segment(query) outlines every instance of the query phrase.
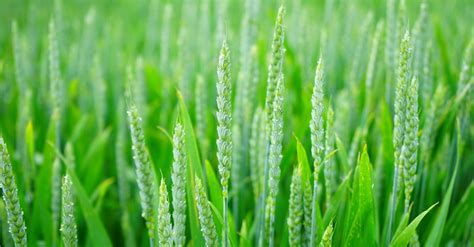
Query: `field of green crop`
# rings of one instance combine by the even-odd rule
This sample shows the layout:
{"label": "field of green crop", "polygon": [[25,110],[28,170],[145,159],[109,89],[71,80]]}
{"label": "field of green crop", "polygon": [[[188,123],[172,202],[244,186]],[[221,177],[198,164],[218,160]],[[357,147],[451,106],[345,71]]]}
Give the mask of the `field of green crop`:
{"label": "field of green crop", "polygon": [[0,246],[98,246],[197,246],[357,246],[474,246],[474,3],[470,0],[143,0],[0,0],[0,192]]}

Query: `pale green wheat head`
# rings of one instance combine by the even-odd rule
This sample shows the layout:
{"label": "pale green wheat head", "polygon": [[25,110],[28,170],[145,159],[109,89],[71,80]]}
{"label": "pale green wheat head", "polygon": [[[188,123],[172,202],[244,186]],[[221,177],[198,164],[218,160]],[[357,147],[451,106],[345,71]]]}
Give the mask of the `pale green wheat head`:
{"label": "pale green wheat head", "polygon": [[[280,6],[277,17],[275,25],[273,34],[272,47],[272,51],[270,61],[268,68],[267,88],[265,102],[265,108],[267,115],[268,122],[267,123],[270,128],[272,115],[275,92],[279,78],[280,74],[282,73],[283,61],[285,52],[284,43],[284,29],[283,22],[285,14],[285,7]],[[267,130],[269,133],[270,129]]]}
{"label": "pale green wheat head", "polygon": [[179,121],[175,124],[173,139],[173,159],[172,172],[171,179],[172,177],[173,210],[173,217],[174,227],[173,231],[174,237],[174,244],[178,246],[184,246],[186,241],[185,233],[186,227],[186,179],[187,170],[186,161],[186,156],[184,148],[184,140],[185,134],[184,129]]}
{"label": "pale green wheat head", "polygon": [[311,138],[311,153],[313,157],[314,161],[314,178],[316,182],[319,175],[320,168],[322,161],[322,157],[324,150],[324,124],[323,120],[324,100],[324,67],[322,58],[320,58],[317,65],[312,97],[311,102],[312,107],[310,124]]}
{"label": "pale green wheat head", "polygon": [[10,233],[14,242],[15,246],[20,247],[27,246],[27,237],[26,226],[24,220],[23,212],[21,208],[19,199],[18,195],[18,191],[14,176],[9,154],[5,143],[3,137],[0,137],[0,186],[2,190],[3,194],[3,199],[5,206],[7,214],[7,219]]}
{"label": "pale green wheat head", "polygon": [[228,197],[228,182],[230,175],[233,148],[232,145],[232,119],[231,110],[232,112],[231,99],[232,92],[231,83],[230,58],[230,51],[226,40],[224,40],[221,48],[217,70],[217,75],[218,79],[216,87],[217,87],[217,111],[216,115],[218,124],[217,129],[218,138],[217,143],[217,150],[218,168],[221,179],[223,197]]}
{"label": "pale green wheat head", "polygon": [[138,113],[137,107],[132,102],[129,106],[127,111],[129,123],[132,142],[133,159],[134,159],[138,187],[139,187],[140,200],[142,209],[142,217],[145,219],[148,230],[149,237],[154,238],[155,221],[155,200],[156,196],[155,187],[155,177],[150,157],[145,143],[145,139],[143,131],[142,120]]}
{"label": "pale green wheat head", "polygon": [[199,217],[200,227],[201,225],[201,231],[204,237],[205,241],[207,247],[212,247],[219,246],[218,241],[217,233],[214,221],[213,216],[205,190],[200,179],[196,175],[195,180],[195,197],[197,205]]}
{"label": "pale green wheat head", "polygon": [[73,247],[78,246],[77,229],[75,218],[74,201],[74,195],[72,186],[72,182],[68,174],[63,177],[61,190],[62,194],[62,199],[61,208],[62,212],[61,223],[61,229],[60,227],[62,241],[65,247]]}
{"label": "pale green wheat head", "polygon": [[170,208],[167,189],[164,179],[162,179],[160,186],[160,192],[158,210],[158,231],[159,245],[165,247],[169,247],[173,246],[173,232],[172,228],[170,211],[169,206]]}
{"label": "pale green wheat head", "polygon": [[290,187],[289,212],[288,220],[289,236],[290,246],[300,246],[302,243],[302,234],[303,202],[302,178],[301,177],[301,166],[299,166],[295,169],[294,169]]}

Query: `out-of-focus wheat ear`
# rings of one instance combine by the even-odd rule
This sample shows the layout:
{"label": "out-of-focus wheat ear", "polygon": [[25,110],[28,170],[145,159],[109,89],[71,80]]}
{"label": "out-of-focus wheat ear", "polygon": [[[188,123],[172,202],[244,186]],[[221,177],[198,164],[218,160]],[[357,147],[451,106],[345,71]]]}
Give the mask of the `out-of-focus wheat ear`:
{"label": "out-of-focus wheat ear", "polygon": [[59,149],[61,146],[61,132],[62,120],[63,99],[63,90],[61,77],[60,70],[60,64],[58,46],[57,41],[55,24],[52,18],[49,23],[49,33],[48,37],[49,53],[49,75],[51,104],[51,108],[53,115],[56,110],[58,115],[56,123],[56,137],[55,144]]}
{"label": "out-of-focus wheat ear", "polygon": [[173,231],[171,222],[171,218],[169,206],[169,202],[167,188],[163,178],[160,185],[160,192],[158,210],[158,222],[157,222],[159,242],[160,246],[169,247],[173,246]]}
{"label": "out-of-focus wheat ear", "polygon": [[187,169],[186,160],[186,156],[184,148],[184,142],[185,134],[183,126],[178,120],[175,125],[173,139],[173,157],[172,172],[171,179],[172,177],[173,210],[173,218],[174,226],[173,230],[174,238],[174,244],[177,246],[185,246],[186,242],[186,194],[185,190],[187,181],[186,180]]}
{"label": "out-of-focus wheat ear", "polygon": [[94,107],[95,107],[97,126],[99,131],[102,131],[105,125],[106,111],[107,111],[106,106],[107,105],[106,100],[106,83],[104,80],[104,76],[103,74],[101,61],[99,55],[95,54],[93,60],[93,67],[92,71],[93,85],[94,90],[93,91]]}
{"label": "out-of-focus wheat ear", "polygon": [[258,205],[258,199],[263,192],[264,174],[264,166],[266,151],[265,124],[265,114],[261,108],[257,108],[253,118],[251,130],[250,145],[249,144],[250,150],[249,149],[250,157],[250,174],[254,191],[255,201]]}
{"label": "out-of-focus wheat ear", "polygon": [[383,21],[379,21],[376,26],[376,28],[372,38],[371,47],[368,64],[367,66],[366,79],[365,86],[366,84],[366,101],[368,100],[372,87],[376,70],[377,58],[381,36],[383,29]]}
{"label": "out-of-focus wheat ear", "polygon": [[334,133],[334,114],[333,110],[331,106],[328,107],[326,122],[325,145],[324,175],[326,192],[326,201],[327,205],[329,204],[332,194],[336,191],[337,187],[336,180],[337,173],[335,164],[334,159],[329,157],[330,154],[334,149],[335,138]]}
{"label": "out-of-focus wheat ear", "polygon": [[276,199],[278,192],[281,171],[280,166],[282,155],[283,125],[283,108],[284,86],[284,77],[282,73],[280,75],[275,92],[274,101],[272,105],[273,108],[272,117],[269,154],[268,161],[268,193],[266,205],[265,220],[266,228],[265,226],[266,237],[270,246],[274,246],[275,225],[274,227],[276,210]]}
{"label": "out-of-focus wheat ear", "polygon": [[[151,242],[153,242],[155,230],[156,215],[155,211],[156,205],[156,184],[155,175],[152,164],[151,159],[146,146],[143,128],[142,119],[139,115],[138,110],[130,96],[131,93],[128,89],[128,109],[127,111],[132,143],[133,159],[134,159],[137,182],[139,189],[140,199],[142,210],[142,217],[145,219],[149,237]],[[134,78],[131,69],[128,70],[129,85],[133,85]]]}
{"label": "out-of-focus wheat ear", "polygon": [[73,169],[75,169],[76,165],[76,158],[74,153],[74,149],[72,144],[71,142],[67,142],[65,146],[65,157],[68,163],[71,167]]}
{"label": "out-of-focus wheat ear", "polygon": [[62,241],[65,247],[73,247],[78,246],[77,227],[75,219],[74,198],[74,194],[71,180],[69,175],[65,175],[62,180],[61,193],[62,191],[61,210],[62,214],[61,221],[61,229],[60,227]]}
{"label": "out-of-focus wheat ear", "polygon": [[[433,43],[430,39],[425,46],[425,51],[423,55],[422,68],[419,74],[420,88],[421,96],[420,94],[421,100],[422,106],[421,104],[422,109],[427,109],[431,107],[430,101],[433,96],[434,85],[433,80],[432,61],[431,54],[433,46]],[[426,118],[426,114],[422,114],[425,116]]]}
{"label": "out-of-focus wheat ear", "polygon": [[207,247],[214,247],[219,246],[217,234],[215,225],[212,213],[206,193],[201,181],[196,175],[195,180],[195,197],[197,205],[200,223],[201,227],[201,231],[205,240]]}
{"label": "out-of-focus wheat ear", "polygon": [[206,157],[209,143],[207,136],[207,129],[208,123],[207,125],[208,92],[207,83],[203,75],[199,74],[196,78],[195,95],[196,123],[196,132],[199,142],[201,146],[201,151],[203,156]]}
{"label": "out-of-focus wheat ear", "polygon": [[231,175],[232,179],[231,180],[231,185],[233,197],[232,200],[232,208],[233,216],[235,220],[235,224],[238,224],[239,216],[239,204],[240,190],[241,182],[242,178],[240,174],[242,173],[243,163],[242,165],[243,157],[242,152],[246,150],[243,150],[242,135],[242,128],[236,124],[233,124],[232,128],[233,148]]}
{"label": "out-of-focus wheat ear", "polygon": [[409,86],[407,94],[407,101],[406,124],[404,144],[402,151],[404,175],[405,201],[404,210],[408,212],[411,200],[411,196],[414,186],[416,179],[416,174],[418,155],[418,148],[419,144],[418,137],[419,122],[418,109],[419,111],[418,102],[418,82],[417,77],[414,76]]}
{"label": "out-of-focus wheat ear", "polygon": [[424,164],[429,164],[431,157],[431,153],[435,142],[432,140],[434,139],[433,135],[439,115],[441,106],[445,101],[447,90],[446,86],[444,84],[440,83],[436,89],[435,93],[430,102],[429,108],[425,114],[424,124],[421,138],[420,153],[421,159]]}
{"label": "out-of-focus wheat ear", "polygon": [[359,82],[361,78],[363,71],[363,65],[365,64],[365,60],[364,53],[366,49],[369,38],[368,33],[372,24],[373,18],[373,13],[369,12],[364,19],[358,32],[358,36],[354,50],[354,54],[352,56],[352,62],[350,66],[350,70],[348,74],[348,85],[350,89],[351,96],[356,98],[359,90],[358,89]]}
{"label": "out-of-focus wheat ear", "polygon": [[223,240],[224,246],[228,246],[228,205],[228,184],[232,163],[232,154],[233,150],[232,137],[232,118],[231,111],[232,113],[231,97],[232,95],[230,61],[230,51],[226,39],[224,39],[220,53],[217,71],[217,76],[218,78],[216,86],[217,90],[217,111],[216,115],[217,119],[217,133],[218,137],[217,142],[217,150],[218,168],[221,179],[222,192],[223,198],[224,235]]}
{"label": "out-of-focus wheat ear", "polygon": [[385,37],[384,56],[386,76],[386,96],[389,102],[392,102],[392,91],[395,80],[397,62],[398,40],[398,32],[396,15],[395,4],[396,0],[387,0],[386,12],[385,31]]}
{"label": "out-of-focus wheat ear", "polygon": [[305,181],[304,180],[302,186],[303,188],[303,209],[304,207],[303,214],[303,231],[304,233],[303,238],[304,246],[309,246],[311,239],[312,216],[312,199],[313,195],[312,190],[312,186],[309,180]]}
{"label": "out-of-focus wheat ear", "polygon": [[289,211],[288,222],[289,234],[289,238],[290,246],[302,246],[302,233],[303,227],[302,223],[303,215],[303,194],[302,185],[301,170],[301,166],[294,169],[290,187]]}
{"label": "out-of-focus wheat ear", "polygon": [[473,57],[474,49],[474,38],[473,39],[472,37],[470,41],[464,52],[463,60],[462,62],[460,75],[457,90],[459,95],[465,87],[469,82],[469,81],[472,77],[472,66]]}
{"label": "out-of-focus wheat ear", "polygon": [[53,163],[52,170],[52,176],[51,183],[52,181],[51,201],[51,207],[52,219],[53,229],[55,233],[54,235],[55,237],[60,225],[61,198],[61,182],[62,178],[61,171],[61,162],[59,158],[60,157],[56,157]]}
{"label": "out-of-focus wheat ear", "polygon": [[3,193],[3,199],[5,206],[7,214],[7,219],[11,235],[14,242],[15,246],[20,247],[27,247],[27,235],[25,222],[18,195],[18,191],[14,176],[9,154],[5,143],[3,137],[0,137],[0,187]]}
{"label": "out-of-focus wheat ear", "polygon": [[161,30],[160,55],[160,65],[161,71],[166,74],[169,73],[169,47],[170,39],[171,19],[173,11],[172,4],[168,3],[166,3],[164,7],[164,11],[162,25],[163,25]]}
{"label": "out-of-focus wheat ear", "polygon": [[315,246],[316,220],[316,209],[319,175],[322,164],[322,157],[324,150],[324,124],[323,120],[324,100],[324,70],[323,59],[320,58],[317,65],[311,102],[312,107],[310,124],[311,140],[311,153],[314,160],[313,162],[314,172],[313,198],[312,207],[312,221],[310,246]]}
{"label": "out-of-focus wheat ear", "polygon": [[424,0],[420,6],[420,12],[411,33],[412,33],[412,37],[414,50],[413,59],[413,72],[419,79],[420,83],[423,83],[420,76],[422,72],[423,59],[427,50],[427,39],[426,35],[428,27],[428,21],[427,4]]}
{"label": "out-of-focus wheat ear", "polygon": [[25,74],[23,60],[22,61],[23,55],[23,51],[21,45],[21,41],[18,32],[18,26],[16,20],[14,20],[11,27],[12,35],[13,56],[14,60],[14,66],[15,78],[20,91],[24,92],[26,89],[27,85],[25,79]]}
{"label": "out-of-focus wheat ear", "polygon": [[[267,126],[270,127],[272,122],[273,108],[275,93],[279,77],[282,72],[283,63],[285,51],[284,44],[284,29],[283,22],[286,10],[284,6],[280,6],[277,17],[275,25],[273,34],[272,47],[272,51],[270,61],[268,68],[268,73],[266,94],[265,103],[265,109],[267,117]],[[266,133],[270,133],[270,129],[268,129]]]}
{"label": "out-of-focus wheat ear", "polygon": [[52,20],[50,20],[49,27],[49,72],[50,88],[52,107],[54,110],[55,108],[60,109],[62,106],[62,95],[61,80],[59,60],[59,54],[56,33],[55,22]]}

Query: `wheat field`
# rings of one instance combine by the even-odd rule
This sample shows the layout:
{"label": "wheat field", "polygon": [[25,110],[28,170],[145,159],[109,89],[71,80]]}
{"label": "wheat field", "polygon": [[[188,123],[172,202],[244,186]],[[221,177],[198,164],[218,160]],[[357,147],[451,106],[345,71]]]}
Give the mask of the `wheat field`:
{"label": "wheat field", "polygon": [[322,246],[474,246],[474,60],[474,2],[467,0],[383,0],[115,0],[0,0],[0,192],[0,246],[95,246],[99,247],[116,246]]}

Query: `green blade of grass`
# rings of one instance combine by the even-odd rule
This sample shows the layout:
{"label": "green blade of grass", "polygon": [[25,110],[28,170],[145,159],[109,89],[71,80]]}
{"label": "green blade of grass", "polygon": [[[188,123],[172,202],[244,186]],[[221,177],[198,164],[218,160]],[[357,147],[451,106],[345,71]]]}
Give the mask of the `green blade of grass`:
{"label": "green blade of grass", "polygon": [[441,242],[448,214],[455,181],[456,181],[456,177],[462,153],[462,144],[460,127],[459,118],[456,125],[457,133],[457,144],[456,161],[456,165],[447,190],[444,195],[443,200],[435,221],[426,241],[426,246],[439,246]]}
{"label": "green blade of grass", "polygon": [[362,154],[359,160],[359,165],[356,169],[354,178],[353,193],[350,203],[348,219],[349,227],[347,228],[347,232],[345,242],[346,245],[359,246],[365,245],[366,246],[376,246],[378,242],[378,233],[376,227],[375,206],[372,185],[372,170],[367,150],[367,146],[364,146]]}
{"label": "green blade of grass", "polygon": [[[405,247],[413,237],[415,235],[417,226],[418,226],[421,221],[431,209],[437,205],[437,203],[436,203],[416,217],[409,225],[398,234],[398,236],[395,236],[391,244],[389,245],[392,247]],[[428,246],[430,245],[425,245]]]}
{"label": "green blade of grass", "polygon": [[297,137],[294,138],[296,138],[297,146],[297,156],[298,162],[302,167],[302,173],[301,173],[303,182],[304,181],[310,181],[312,185],[312,183],[310,180],[311,171],[307,157],[306,151],[305,151],[304,147]]}
{"label": "green blade of grass", "polygon": [[472,205],[474,205],[474,182],[471,182],[470,186],[466,190],[461,200],[454,209],[448,220],[446,227],[446,234],[443,236],[446,238],[457,239],[461,238],[462,234],[464,233],[465,229],[468,229],[468,225],[470,220],[474,218],[474,210],[472,210]]}

